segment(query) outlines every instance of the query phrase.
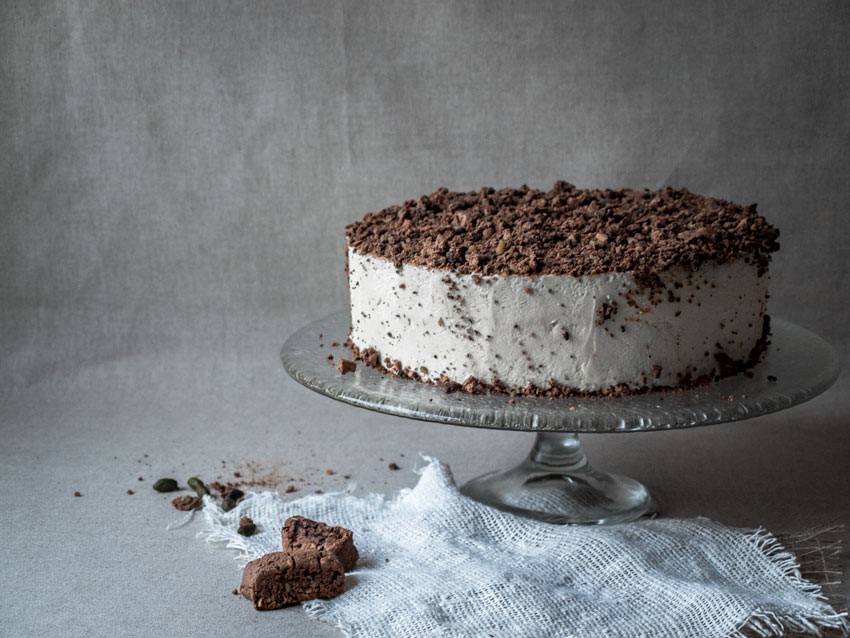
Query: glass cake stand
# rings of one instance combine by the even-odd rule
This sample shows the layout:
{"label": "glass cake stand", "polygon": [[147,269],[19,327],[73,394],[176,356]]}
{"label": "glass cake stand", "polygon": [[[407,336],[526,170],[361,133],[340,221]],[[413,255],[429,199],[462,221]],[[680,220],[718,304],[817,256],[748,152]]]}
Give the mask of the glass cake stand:
{"label": "glass cake stand", "polygon": [[649,512],[652,503],[648,490],[634,479],[601,471],[589,465],[577,435],[583,433],[625,433],[692,427],[747,419],[792,407],[808,400],[828,389],[840,374],[836,351],[817,335],[786,321],[773,318],[771,342],[761,362],[749,371],[712,384],[683,391],[663,391],[615,397],[582,397],[555,399],[446,393],[436,386],[393,376],[358,363],[355,373],[340,374],[334,367],[339,358],[351,358],[350,350],[344,346],[350,322],[348,312],[342,310],[301,328],[285,342],[281,355],[284,368],[296,381],[326,396],[364,408],[413,419],[481,428],[537,432],[530,455],[513,469],[492,472],[464,484],[462,492],[475,499],[504,510],[554,523],[609,524],[633,520]]}

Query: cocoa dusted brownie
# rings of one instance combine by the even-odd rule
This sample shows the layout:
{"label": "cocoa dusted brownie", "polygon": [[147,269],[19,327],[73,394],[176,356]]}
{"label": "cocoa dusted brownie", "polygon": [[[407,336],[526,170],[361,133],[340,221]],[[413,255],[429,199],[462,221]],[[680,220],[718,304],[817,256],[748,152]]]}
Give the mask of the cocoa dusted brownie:
{"label": "cocoa dusted brownie", "polygon": [[337,596],[344,591],[345,582],[343,564],[331,553],[324,553],[315,549],[304,549],[295,552],[289,551],[269,553],[249,563],[244,569],[240,591],[242,595],[251,600],[256,610],[272,610],[314,599],[325,599]]}
{"label": "cocoa dusted brownie", "polygon": [[300,516],[294,516],[287,519],[282,530],[282,546],[284,551],[295,552],[308,549],[317,550],[324,554],[331,554],[337,557],[346,571],[352,570],[356,565],[359,555],[353,541],[353,534],[350,530],[337,526],[332,526]]}

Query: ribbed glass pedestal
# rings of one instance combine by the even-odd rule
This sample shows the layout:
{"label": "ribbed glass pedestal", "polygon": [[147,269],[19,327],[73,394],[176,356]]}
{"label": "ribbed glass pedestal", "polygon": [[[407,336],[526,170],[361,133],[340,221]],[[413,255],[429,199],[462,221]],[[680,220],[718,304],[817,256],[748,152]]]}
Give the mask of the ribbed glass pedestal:
{"label": "ribbed glass pedestal", "polygon": [[651,505],[650,493],[642,484],[630,478],[595,470],[588,463],[576,434],[542,432],[538,434],[529,457],[515,467],[505,471],[493,472],[469,481],[461,490],[465,495],[500,509],[553,523],[608,524],[633,520],[648,512]]}

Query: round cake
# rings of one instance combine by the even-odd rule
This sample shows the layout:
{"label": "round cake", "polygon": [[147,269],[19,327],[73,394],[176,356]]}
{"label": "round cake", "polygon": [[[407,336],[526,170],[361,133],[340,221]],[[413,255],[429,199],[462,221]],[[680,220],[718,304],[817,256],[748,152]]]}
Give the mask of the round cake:
{"label": "round cake", "polygon": [[439,384],[448,390],[556,396],[634,392],[689,386],[740,371],[755,363],[763,350],[768,330],[766,306],[770,254],[778,249],[778,231],[756,212],[755,205],[745,206],[676,189],[651,190],[584,190],[560,181],[548,192],[522,188],[459,193],[444,189],[367,215],[346,228],[351,315],[350,343],[356,359],[398,375]]}

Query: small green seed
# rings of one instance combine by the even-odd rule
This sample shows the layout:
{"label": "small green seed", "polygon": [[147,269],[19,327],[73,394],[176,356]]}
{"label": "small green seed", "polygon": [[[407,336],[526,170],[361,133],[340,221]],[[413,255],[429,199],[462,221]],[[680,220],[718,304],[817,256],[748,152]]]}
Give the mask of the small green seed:
{"label": "small green seed", "polygon": [[161,478],[156,481],[152,486],[155,491],[160,492],[170,492],[178,490],[178,484],[176,480],[171,478]]}
{"label": "small green seed", "polygon": [[195,490],[195,491],[200,498],[210,493],[202,481],[198,478],[193,476],[188,479],[187,482],[188,486]]}
{"label": "small green seed", "polygon": [[221,509],[226,512],[232,510],[236,505],[236,501],[228,496],[222,500],[221,505]]}
{"label": "small green seed", "polygon": [[221,505],[222,511],[230,511],[237,505],[238,501],[244,497],[244,492],[237,488],[232,488],[222,501]]}
{"label": "small green seed", "polygon": [[253,534],[256,530],[256,525],[251,517],[244,516],[239,519],[239,526],[237,530],[241,535],[249,536]]}

